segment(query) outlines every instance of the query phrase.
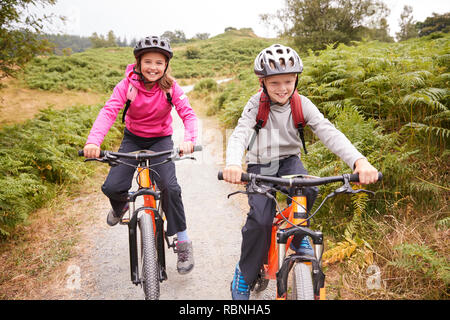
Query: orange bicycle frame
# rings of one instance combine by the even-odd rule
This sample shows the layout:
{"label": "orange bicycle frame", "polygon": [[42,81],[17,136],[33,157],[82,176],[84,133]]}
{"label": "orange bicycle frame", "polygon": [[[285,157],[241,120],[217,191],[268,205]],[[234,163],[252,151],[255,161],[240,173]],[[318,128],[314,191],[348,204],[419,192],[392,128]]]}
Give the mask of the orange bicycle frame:
{"label": "orange bicycle frame", "polygon": [[[138,168],[138,184],[140,188],[150,188],[154,190],[155,192],[155,186],[152,182],[151,178],[150,177],[150,170],[147,168]],[[149,207],[156,208],[156,202],[155,198],[151,195],[144,195],[143,197],[144,201],[144,205],[145,207]],[[153,224],[153,228],[154,234],[156,231],[155,218],[152,210],[145,210],[145,213],[150,214],[152,217]]]}
{"label": "orange bicycle frame", "polygon": [[[290,222],[294,224],[306,225],[306,222],[304,218],[297,217],[297,213],[304,211],[307,211],[303,209],[306,208],[306,196],[294,196],[292,204],[285,209],[279,214],[275,217],[275,221],[272,227],[271,240],[271,244],[269,250],[268,264],[265,266],[266,272],[266,277],[270,279],[276,279],[276,274],[279,268],[279,259],[277,239],[277,231],[281,226],[284,221],[283,216]],[[292,240],[291,237],[286,244],[285,253],[289,247]]]}
{"label": "orange bicycle frame", "polygon": [[[293,197],[291,205],[289,206],[276,216],[272,227],[271,240],[268,257],[268,263],[264,266],[265,272],[265,278],[272,279],[277,279],[277,273],[281,267],[286,256],[287,251],[293,238],[292,236],[288,239],[286,245],[280,245],[277,241],[277,231],[281,228],[290,228],[290,224],[284,221],[286,219],[293,224],[303,226],[307,226],[306,213],[307,201],[305,195],[297,195]],[[325,300],[325,286],[320,289],[320,295],[315,297],[316,299]],[[276,300],[286,300],[287,297],[285,293],[280,297],[277,290]],[[301,263],[303,263],[311,265],[311,262],[305,262],[307,261]]]}

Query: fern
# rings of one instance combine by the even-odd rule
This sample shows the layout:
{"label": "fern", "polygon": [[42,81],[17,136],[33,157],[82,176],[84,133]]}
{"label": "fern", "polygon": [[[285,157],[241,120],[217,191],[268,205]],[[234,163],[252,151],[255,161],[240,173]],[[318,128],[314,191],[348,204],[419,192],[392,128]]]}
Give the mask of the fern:
{"label": "fern", "polygon": [[441,127],[437,127],[428,125],[425,124],[412,122],[405,125],[404,127],[409,128],[411,128],[418,132],[430,133],[438,137],[440,137],[444,139],[448,139],[450,136],[450,129]]}
{"label": "fern", "polygon": [[399,85],[405,88],[423,87],[426,86],[426,80],[431,77],[432,77],[432,73],[427,70],[418,70],[420,71],[415,71],[406,73],[401,75]]}
{"label": "fern", "polygon": [[[95,107],[76,107],[60,111],[49,109],[44,110],[34,119],[30,120],[23,124],[3,127],[0,131],[0,233],[4,236],[18,224],[24,222],[30,213],[44,205],[46,201],[54,197],[56,192],[61,185],[73,183],[82,180],[84,176],[93,171],[81,161],[77,155],[77,150],[82,148],[99,108]],[[120,130],[114,125],[104,142],[104,148],[110,148],[112,142],[120,136]]]}
{"label": "fern", "polygon": [[444,257],[442,257],[428,246],[424,245],[406,243],[396,246],[394,249],[399,252],[400,256],[390,263],[391,265],[409,272],[414,272],[422,274],[426,277],[436,280],[443,281],[446,285],[450,284],[450,272],[449,261]]}
{"label": "fern", "polygon": [[437,110],[443,112],[449,109],[439,101],[448,95],[449,91],[447,89],[433,88],[429,88],[427,89],[422,89],[415,92],[411,94],[404,96],[401,102],[406,105],[417,106],[422,105],[429,106],[432,111]]}
{"label": "fern", "polygon": [[450,229],[450,217],[447,217],[437,221],[436,223],[436,227],[439,229]]}

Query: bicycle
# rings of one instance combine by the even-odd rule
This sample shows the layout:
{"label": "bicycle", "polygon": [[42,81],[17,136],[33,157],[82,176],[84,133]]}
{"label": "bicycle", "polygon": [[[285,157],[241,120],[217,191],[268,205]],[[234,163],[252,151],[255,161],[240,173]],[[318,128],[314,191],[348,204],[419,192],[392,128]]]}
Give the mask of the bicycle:
{"label": "bicycle", "polygon": [[[276,279],[276,300],[286,300],[288,296],[288,278],[292,270],[292,300],[326,300],[325,275],[322,270],[323,240],[323,235],[321,231],[314,231],[309,228],[310,221],[316,214],[327,200],[339,194],[347,193],[354,194],[362,191],[373,195],[372,191],[361,189],[355,190],[350,186],[350,182],[359,182],[359,174],[345,174],[338,176],[322,177],[322,178],[304,175],[297,175],[285,177],[277,177],[248,173],[242,173],[241,181],[248,182],[246,191],[239,191],[229,194],[228,198],[238,193],[249,194],[262,194],[275,201],[277,211],[273,222],[271,236],[272,240],[267,258],[255,282],[251,284],[250,289],[257,292],[265,290],[270,279]],[[307,201],[303,189],[307,187],[317,186],[341,181],[343,185],[327,195],[315,211],[309,217],[306,209]],[[314,256],[294,253],[286,257],[287,251],[294,236],[298,236],[301,239],[306,236],[310,237],[313,242]],[[285,193],[292,202],[287,208],[281,211],[275,192]],[[289,196],[281,187],[293,187],[293,197]],[[218,179],[223,181],[223,174],[219,170]],[[378,181],[382,180],[382,174],[379,172]]]}
{"label": "bicycle", "polygon": [[[158,300],[160,296],[160,283],[168,279],[166,268],[164,242],[177,254],[175,237],[171,243],[166,233],[164,225],[165,217],[160,204],[161,193],[151,177],[152,167],[174,161],[189,159],[196,160],[190,156],[180,157],[178,148],[159,152],[145,150],[128,153],[122,153],[102,150],[99,158],[90,158],[83,161],[96,161],[107,163],[111,166],[123,164],[136,168],[137,172],[136,179],[138,187],[137,191],[130,191],[128,195],[129,210],[128,215],[121,217],[120,224],[128,226],[131,280],[133,284],[142,286],[146,300]],[[168,156],[165,160],[151,165],[151,160],[163,156]],[[143,197],[143,206],[136,208],[135,202],[139,196]],[[120,159],[137,160],[136,165],[125,162]],[[138,231],[140,235],[140,258],[138,250]],[[203,150],[201,146],[194,146],[194,152]],[[80,150],[77,155],[84,156],[84,151]]]}

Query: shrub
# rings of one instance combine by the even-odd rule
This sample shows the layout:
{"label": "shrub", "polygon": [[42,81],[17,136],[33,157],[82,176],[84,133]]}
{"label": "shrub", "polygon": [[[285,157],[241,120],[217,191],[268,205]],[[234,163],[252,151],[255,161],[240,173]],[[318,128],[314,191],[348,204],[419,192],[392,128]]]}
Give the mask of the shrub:
{"label": "shrub", "polygon": [[[92,170],[77,156],[77,150],[82,149],[90,129],[99,111],[99,107],[93,106],[85,106],[58,111],[51,109],[43,110],[36,118],[21,124],[3,127],[0,133],[0,236],[6,236],[14,226],[25,221],[29,214],[34,210],[42,206],[45,202],[54,197],[61,186],[81,181]],[[112,143],[120,136],[120,131],[113,127],[104,144],[105,148],[110,148]]]}

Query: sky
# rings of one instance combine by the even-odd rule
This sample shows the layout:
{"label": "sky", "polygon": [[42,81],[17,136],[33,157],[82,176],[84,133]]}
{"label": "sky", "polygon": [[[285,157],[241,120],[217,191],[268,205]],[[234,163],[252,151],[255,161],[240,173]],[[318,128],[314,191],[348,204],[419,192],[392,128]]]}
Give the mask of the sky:
{"label": "sky", "polygon": [[[210,0],[168,0],[164,1],[146,0],[57,0],[57,4],[53,6],[45,6],[45,13],[53,13],[67,17],[67,22],[63,24],[58,22],[49,26],[49,32],[86,36],[90,36],[94,33],[105,35],[111,30],[121,38],[126,37],[128,41],[134,38],[138,39],[150,35],[160,35],[166,31],[182,30],[188,38],[192,38],[198,33],[208,33],[212,36],[223,33],[225,28],[229,27],[240,28],[252,28],[259,37],[276,37],[276,32],[261,23],[260,14],[269,13],[274,13],[285,6],[285,0],[228,0],[224,1]],[[413,16],[416,21],[423,21],[434,12],[442,14],[450,11],[450,0],[383,0],[388,6],[391,11],[388,21],[391,35],[394,36],[399,30],[399,21],[404,5],[409,5],[413,7]]]}

